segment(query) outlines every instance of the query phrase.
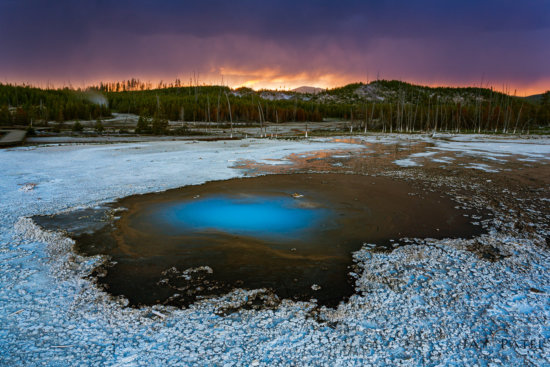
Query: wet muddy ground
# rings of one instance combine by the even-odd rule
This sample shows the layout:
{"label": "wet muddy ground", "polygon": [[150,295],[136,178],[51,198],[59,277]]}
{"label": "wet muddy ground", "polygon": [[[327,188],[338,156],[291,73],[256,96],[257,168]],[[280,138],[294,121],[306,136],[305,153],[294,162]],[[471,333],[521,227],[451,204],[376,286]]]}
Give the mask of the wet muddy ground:
{"label": "wet muddy ground", "polygon": [[[251,176],[267,173],[325,172],[368,175],[378,177],[391,177],[425,190],[444,192],[465,207],[488,211],[498,215],[499,219],[491,224],[504,231],[508,227],[525,234],[548,233],[550,225],[550,167],[548,159],[529,159],[523,155],[474,153],[460,150],[452,151],[437,148],[432,142],[404,141],[393,143],[382,142],[374,143],[352,138],[343,138],[334,141],[359,144],[365,148],[358,152],[349,151],[331,152],[322,151],[307,155],[299,154],[292,155],[277,164],[268,164],[251,161],[242,161],[237,165]],[[396,164],[402,162],[415,164],[403,167]]]}

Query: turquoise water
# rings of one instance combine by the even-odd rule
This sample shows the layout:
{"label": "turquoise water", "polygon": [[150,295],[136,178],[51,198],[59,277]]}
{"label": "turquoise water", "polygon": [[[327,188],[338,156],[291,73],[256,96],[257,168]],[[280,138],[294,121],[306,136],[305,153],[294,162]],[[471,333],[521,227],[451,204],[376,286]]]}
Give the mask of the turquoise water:
{"label": "turquoise water", "polygon": [[212,197],[166,204],[156,207],[151,214],[150,217],[169,234],[176,235],[192,232],[214,230],[239,235],[246,235],[258,237],[275,237],[298,236],[307,232],[323,222],[329,214],[329,210],[321,208],[302,208],[299,201],[291,197],[272,197],[268,196],[236,197],[219,195]]}

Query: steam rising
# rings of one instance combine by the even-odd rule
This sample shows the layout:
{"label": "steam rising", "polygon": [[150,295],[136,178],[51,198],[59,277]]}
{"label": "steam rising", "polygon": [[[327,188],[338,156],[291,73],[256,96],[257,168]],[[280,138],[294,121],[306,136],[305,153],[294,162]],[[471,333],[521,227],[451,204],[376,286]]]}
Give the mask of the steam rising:
{"label": "steam rising", "polygon": [[89,101],[95,104],[102,106],[108,106],[108,101],[105,96],[104,96],[100,93],[96,91],[88,90],[85,94],[85,98]]}

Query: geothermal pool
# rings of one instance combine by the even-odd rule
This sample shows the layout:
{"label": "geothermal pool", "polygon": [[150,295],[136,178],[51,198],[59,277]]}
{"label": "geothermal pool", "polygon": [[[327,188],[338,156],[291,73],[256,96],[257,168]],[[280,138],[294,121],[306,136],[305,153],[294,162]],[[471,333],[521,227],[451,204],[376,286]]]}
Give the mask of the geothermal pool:
{"label": "geothermal pool", "polygon": [[[373,244],[380,250],[389,250],[408,239],[470,237],[482,233],[482,227],[472,217],[475,213],[457,208],[457,204],[443,193],[429,192],[389,178],[339,174],[295,174],[291,175],[274,175],[214,182],[151,194],[131,196],[112,204],[112,208],[123,208],[110,223],[98,229],[96,215],[65,214],[58,217],[35,217],[38,223],[48,227],[66,228],[76,241],[75,250],[86,255],[104,254],[111,259],[109,264],[96,271],[97,282],[110,294],[127,298],[132,306],[146,305],[159,303],[185,307],[201,298],[223,295],[236,288],[253,289],[265,288],[279,299],[287,299],[308,301],[314,298],[319,305],[334,307],[354,293],[354,280],[349,274],[353,269],[352,253],[362,247],[364,243]],[[71,228],[85,228],[73,222],[88,221],[92,230],[71,232]]]}
{"label": "geothermal pool", "polygon": [[298,239],[307,240],[307,236],[315,233],[320,225],[327,221],[330,215],[330,210],[319,206],[315,207],[303,207],[303,200],[298,200],[289,195],[249,195],[243,194],[232,195],[227,194],[208,196],[204,198],[196,197],[191,199],[153,205],[134,218],[135,223],[170,236],[179,236],[191,233],[201,233],[224,232],[230,234],[246,236],[252,236],[259,239],[277,239],[281,241],[289,241]]}

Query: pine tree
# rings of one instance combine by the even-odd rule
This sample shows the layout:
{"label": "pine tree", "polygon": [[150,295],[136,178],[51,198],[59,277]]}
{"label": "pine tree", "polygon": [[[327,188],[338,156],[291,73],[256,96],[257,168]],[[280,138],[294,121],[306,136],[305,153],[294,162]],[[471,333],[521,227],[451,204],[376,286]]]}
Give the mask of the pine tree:
{"label": "pine tree", "polygon": [[73,124],[72,131],[75,132],[82,132],[83,130],[83,125],[78,121],[77,121]]}
{"label": "pine tree", "polygon": [[58,111],[58,113],[56,119],[57,122],[61,123],[65,121],[64,112],[63,114],[63,110],[61,107]]}
{"label": "pine tree", "polygon": [[155,115],[152,122],[152,130],[153,134],[158,135],[162,135],[166,133],[168,126],[168,120],[165,119],[158,116],[158,114],[155,114]]}
{"label": "pine tree", "polygon": [[10,125],[11,125],[12,121],[11,120],[11,115],[7,106],[6,107],[5,105],[0,108],[0,125],[5,125],[3,126]]}
{"label": "pine tree", "polygon": [[538,113],[538,119],[540,123],[549,124],[550,122],[550,91],[546,91],[546,92],[542,94],[540,105]]}
{"label": "pine tree", "polygon": [[150,122],[148,118],[142,115],[140,115],[138,121],[135,131],[138,134],[146,134],[151,132]]}
{"label": "pine tree", "polygon": [[96,132],[100,134],[104,131],[104,127],[100,119],[97,119],[96,123],[94,127]]}
{"label": "pine tree", "polygon": [[22,108],[20,106],[18,109],[17,107],[13,120],[14,118],[14,123],[17,125],[28,125],[29,123],[28,113]]}

